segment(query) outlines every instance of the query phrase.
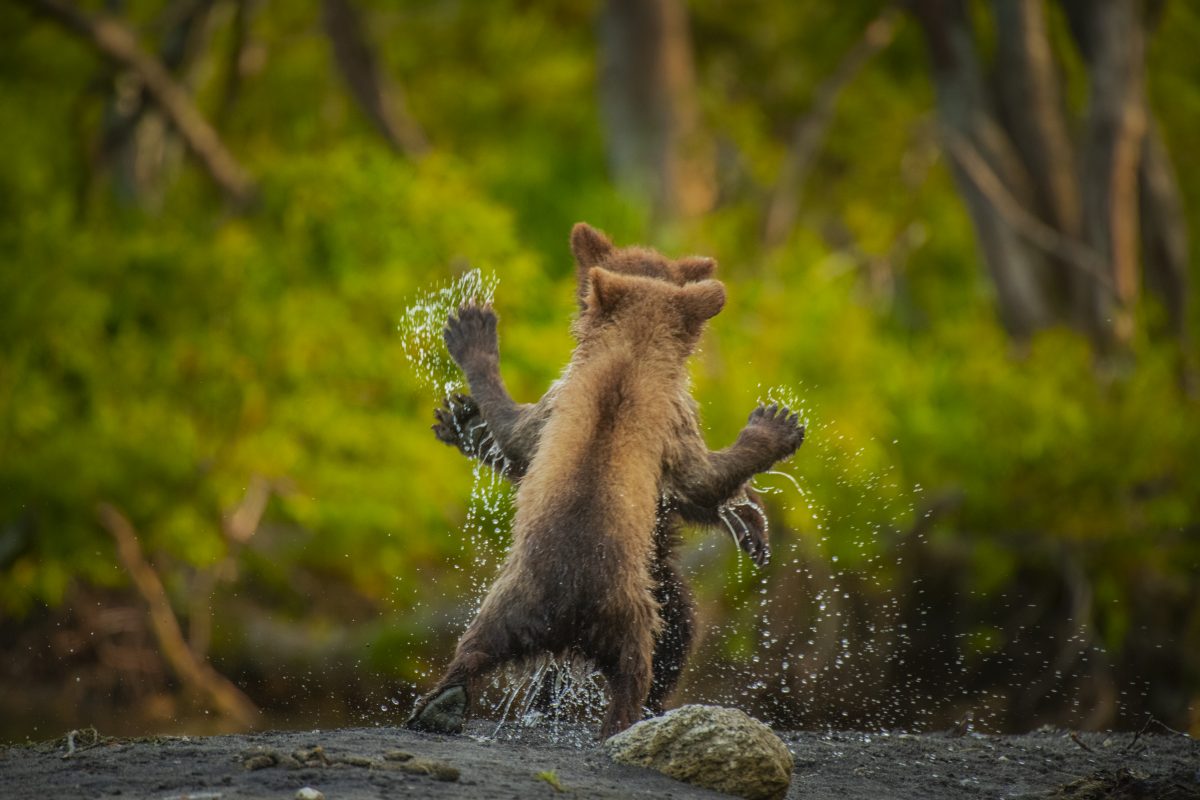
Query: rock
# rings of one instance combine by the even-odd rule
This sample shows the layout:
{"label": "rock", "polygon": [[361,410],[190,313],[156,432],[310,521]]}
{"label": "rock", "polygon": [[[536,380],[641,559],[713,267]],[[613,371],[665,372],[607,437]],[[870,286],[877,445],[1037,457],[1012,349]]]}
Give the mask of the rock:
{"label": "rock", "polygon": [[303,787],[296,792],[295,796],[295,800],[324,800],[325,798],[324,794],[320,791],[311,787]]}
{"label": "rock", "polygon": [[391,751],[385,754],[383,761],[374,763],[372,768],[387,771],[397,771],[417,775],[427,776],[436,780],[450,782],[458,781],[460,777],[460,770],[451,764],[436,759],[419,757],[403,751]]}
{"label": "rock", "polygon": [[245,770],[255,770],[272,767],[279,763],[279,759],[277,754],[270,752],[263,752],[248,757],[243,761]]}
{"label": "rock", "polygon": [[295,750],[290,756],[301,764],[310,766],[314,765],[323,766],[327,766],[331,763],[322,746],[318,745],[308,748],[303,748]]}
{"label": "rock", "polygon": [[786,795],[791,779],[793,759],[785,744],[764,724],[735,709],[698,705],[687,705],[656,718],[645,720],[610,738],[603,744],[606,751],[616,762],[649,767],[681,781],[752,800],[778,800]]}
{"label": "rock", "polygon": [[460,771],[452,765],[435,759],[413,758],[408,760],[400,762],[396,765],[399,769],[407,773],[428,776],[439,781],[451,782],[458,781],[460,777]]}
{"label": "rock", "polygon": [[345,754],[333,758],[333,762],[351,766],[368,768],[373,766],[374,762],[369,758],[365,756],[354,754]]}

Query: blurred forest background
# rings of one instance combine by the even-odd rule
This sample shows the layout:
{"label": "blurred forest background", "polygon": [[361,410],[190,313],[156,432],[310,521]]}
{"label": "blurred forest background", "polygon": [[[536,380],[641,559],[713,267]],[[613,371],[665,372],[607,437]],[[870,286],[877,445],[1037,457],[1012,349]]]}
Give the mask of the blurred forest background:
{"label": "blurred forest background", "polygon": [[397,723],[446,658],[496,560],[508,531],[470,522],[471,466],[429,433],[437,398],[410,369],[396,324],[413,298],[473,266],[496,272],[505,376],[518,399],[536,399],[568,359],[574,272],[566,241],[572,223],[586,219],[623,243],[716,256],[732,300],[712,325],[692,371],[711,447],[727,445],[769,387],[786,386],[804,405],[809,439],[787,467],[801,487],[768,475],[775,560],[759,574],[719,530],[690,534],[683,561],[697,588],[702,640],[676,699],[731,702],[783,726],[947,728],[971,719],[978,730],[1141,727],[1148,717],[1200,734],[1200,438],[1194,238],[1200,220],[1200,6],[1183,0],[916,0],[900,5],[772,0],[297,0],[17,0],[0,4],[0,737],[47,737],[91,722],[107,733]]}

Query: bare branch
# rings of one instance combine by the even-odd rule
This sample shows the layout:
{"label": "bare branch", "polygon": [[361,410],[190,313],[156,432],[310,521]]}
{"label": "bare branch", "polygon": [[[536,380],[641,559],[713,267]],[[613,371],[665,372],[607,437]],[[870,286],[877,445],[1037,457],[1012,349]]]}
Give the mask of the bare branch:
{"label": "bare branch", "polygon": [[834,115],[837,100],[841,93],[872,57],[884,49],[893,41],[901,17],[895,7],[888,7],[868,24],[859,38],[846,52],[835,69],[817,89],[808,113],[796,123],[790,148],[769,201],[763,237],[766,245],[775,245],[782,241],[795,221],[806,180]]}
{"label": "bare branch", "polygon": [[117,555],[148,607],[152,628],[164,657],[180,680],[191,690],[204,697],[222,714],[247,727],[253,727],[259,720],[259,711],[251,700],[207,662],[197,657],[185,639],[159,576],[143,555],[135,530],[129,520],[111,504],[103,503],[96,508],[100,522],[116,543]]}
{"label": "bare branch", "polygon": [[239,205],[247,204],[254,196],[254,183],[248,174],[224,145],[217,133],[197,108],[186,90],[177,83],[160,61],[142,49],[133,33],[119,21],[107,16],[90,16],[62,0],[20,0],[33,11],[57,22],[65,28],[87,40],[107,58],[135,72],[145,85],[146,90],[217,184]]}
{"label": "bare branch", "polygon": [[257,474],[251,478],[242,501],[222,519],[221,529],[229,544],[225,557],[207,570],[200,571],[195,577],[190,595],[188,636],[192,651],[201,656],[206,653],[211,639],[212,619],[212,596],[218,583],[233,580],[237,574],[237,553],[256,533],[272,493],[276,490],[276,484]]}
{"label": "bare branch", "polygon": [[965,138],[947,129],[943,129],[943,137],[950,155],[978,190],[985,195],[1009,225],[1031,244],[1063,261],[1093,279],[1111,293],[1115,292],[1115,288],[1102,259],[1088,246],[1062,234],[1033,215],[1012,195],[975,149]]}
{"label": "bare branch", "polygon": [[323,20],[327,34],[332,44],[336,62],[349,88],[360,106],[387,141],[399,152],[411,157],[418,157],[427,151],[428,143],[421,128],[408,112],[402,93],[379,69],[358,15],[349,0],[323,0]]}
{"label": "bare branch", "polygon": [[[980,61],[972,19],[965,0],[912,0],[909,8],[921,26],[926,39],[936,91],[938,117],[942,128],[969,143],[1007,195],[1015,198],[1020,205],[1032,197],[1029,176],[996,117],[993,100]],[[1006,218],[957,163],[952,161],[954,177],[974,226],[981,254],[994,283],[999,317],[1012,338],[1023,341],[1055,318],[1046,294],[1046,255],[1017,234]]]}
{"label": "bare branch", "polygon": [[224,528],[228,537],[237,544],[245,544],[256,532],[271,495],[272,489],[271,483],[260,475],[254,475],[242,501],[226,519]]}

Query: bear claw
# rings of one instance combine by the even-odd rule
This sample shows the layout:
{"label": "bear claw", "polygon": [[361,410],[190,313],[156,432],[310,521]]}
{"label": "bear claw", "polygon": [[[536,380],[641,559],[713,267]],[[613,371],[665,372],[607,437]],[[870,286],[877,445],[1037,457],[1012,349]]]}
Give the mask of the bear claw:
{"label": "bear claw", "polygon": [[468,698],[464,686],[450,686],[418,708],[408,720],[407,727],[414,730],[447,734],[458,734],[464,731]]}

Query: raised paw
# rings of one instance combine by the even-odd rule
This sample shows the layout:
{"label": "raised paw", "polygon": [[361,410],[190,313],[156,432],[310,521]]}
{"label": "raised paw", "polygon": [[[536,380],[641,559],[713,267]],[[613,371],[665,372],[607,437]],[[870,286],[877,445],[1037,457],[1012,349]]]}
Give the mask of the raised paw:
{"label": "raised paw", "polygon": [[434,696],[424,698],[407,721],[406,726],[413,730],[447,734],[457,734],[462,732],[465,727],[468,698],[466,690],[463,686],[457,685],[444,688]]}
{"label": "raised paw", "polygon": [[770,444],[775,460],[782,460],[793,454],[803,442],[805,429],[798,419],[798,414],[791,412],[787,407],[776,404],[760,406],[750,414],[746,430],[762,435]]}
{"label": "raised paw", "polygon": [[448,320],[443,332],[444,340],[451,357],[464,371],[475,365],[490,366],[498,363],[499,357],[497,331],[497,316],[489,304],[481,306],[473,301],[461,306],[456,316],[451,316]]}
{"label": "raised paw", "polygon": [[455,393],[446,397],[442,407],[434,410],[434,415],[437,421],[432,427],[435,436],[444,443],[456,447],[466,455],[473,456],[479,452],[479,444],[487,434],[487,426],[480,414],[478,406],[469,395]]}

